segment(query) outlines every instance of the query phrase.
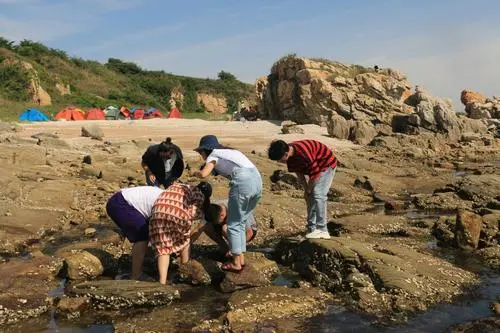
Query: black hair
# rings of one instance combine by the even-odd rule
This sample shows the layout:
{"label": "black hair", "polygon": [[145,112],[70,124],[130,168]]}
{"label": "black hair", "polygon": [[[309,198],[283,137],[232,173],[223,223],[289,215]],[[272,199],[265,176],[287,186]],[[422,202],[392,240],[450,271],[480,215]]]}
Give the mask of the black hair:
{"label": "black hair", "polygon": [[172,143],[172,139],[169,137],[168,137],[164,140],[166,141],[161,142],[158,151],[161,152],[174,152],[176,146]]}
{"label": "black hair", "polygon": [[208,222],[218,224],[218,221],[220,217],[222,211],[222,207],[220,205],[216,204],[210,204],[207,208],[204,215],[205,215],[205,220]]}
{"label": "black hair", "polygon": [[210,200],[212,193],[212,187],[210,183],[203,181],[196,186],[200,191],[201,191],[204,196],[204,201],[202,206],[202,210],[205,216],[209,208],[210,204]]}
{"label": "black hair", "polygon": [[282,159],[284,155],[288,152],[290,148],[286,142],[282,140],[276,140],[272,142],[271,143],[268,149],[268,155],[269,159],[276,161],[278,161]]}

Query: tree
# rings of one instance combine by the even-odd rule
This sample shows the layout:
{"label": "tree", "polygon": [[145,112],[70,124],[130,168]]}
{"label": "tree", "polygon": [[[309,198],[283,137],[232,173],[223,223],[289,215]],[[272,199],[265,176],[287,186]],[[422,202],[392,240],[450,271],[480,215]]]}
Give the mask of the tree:
{"label": "tree", "polygon": [[14,46],[14,42],[12,41],[10,41],[0,36],[0,48],[5,48],[11,50],[12,50]]}
{"label": "tree", "polygon": [[235,81],[237,80],[236,76],[230,73],[231,72],[227,72],[223,70],[218,73],[218,79],[224,81]]}
{"label": "tree", "polygon": [[113,58],[109,58],[107,64],[106,62],[105,66],[112,70],[125,74],[138,74],[142,72],[142,69],[136,64],[132,62],[125,62],[119,59]]}

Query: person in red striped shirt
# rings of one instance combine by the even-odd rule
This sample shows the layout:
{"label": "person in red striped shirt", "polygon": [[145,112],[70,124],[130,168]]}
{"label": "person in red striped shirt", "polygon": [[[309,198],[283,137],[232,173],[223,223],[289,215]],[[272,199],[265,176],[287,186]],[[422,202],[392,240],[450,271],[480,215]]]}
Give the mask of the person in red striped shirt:
{"label": "person in red striped shirt", "polygon": [[337,163],[337,159],[331,149],[321,142],[314,140],[303,140],[295,141],[289,144],[282,140],[275,140],[271,142],[268,151],[268,156],[270,159],[287,165],[288,171],[296,173],[299,181],[304,186],[304,196],[307,206],[307,222],[308,232],[305,238],[318,238],[329,239],[330,237],[327,227],[327,194],[330,188],[335,174]]}

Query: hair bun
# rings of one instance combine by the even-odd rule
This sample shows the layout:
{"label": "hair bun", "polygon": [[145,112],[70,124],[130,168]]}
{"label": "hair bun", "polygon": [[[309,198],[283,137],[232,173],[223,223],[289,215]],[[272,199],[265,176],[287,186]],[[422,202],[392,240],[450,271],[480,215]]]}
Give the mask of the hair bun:
{"label": "hair bun", "polygon": [[165,143],[170,144],[172,141],[171,137],[167,137],[165,141]]}

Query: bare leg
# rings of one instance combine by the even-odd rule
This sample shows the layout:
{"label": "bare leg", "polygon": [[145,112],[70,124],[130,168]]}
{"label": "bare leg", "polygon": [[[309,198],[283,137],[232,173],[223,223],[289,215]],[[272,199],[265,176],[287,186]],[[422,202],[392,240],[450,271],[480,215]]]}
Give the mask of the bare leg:
{"label": "bare leg", "polygon": [[138,280],[142,274],[142,269],[145,255],[147,250],[147,246],[148,242],[146,241],[141,241],[133,244],[132,251],[132,272],[131,279],[136,280]]}
{"label": "bare leg", "polygon": [[164,285],[167,283],[168,268],[169,266],[170,259],[170,255],[159,255],[158,258],[158,264],[159,278],[159,282]]}
{"label": "bare leg", "polygon": [[180,254],[181,260],[181,264],[186,264],[189,260],[189,255],[190,243],[188,243],[185,247],[181,249]]}
{"label": "bare leg", "polygon": [[244,259],[243,254],[238,255],[234,255],[233,253],[232,260],[232,265],[234,269],[238,270],[242,268],[242,265],[244,265]]}

